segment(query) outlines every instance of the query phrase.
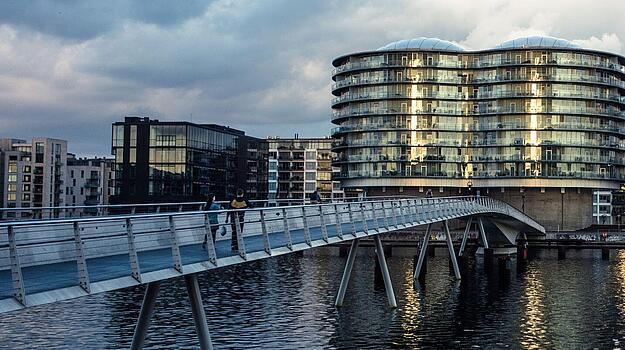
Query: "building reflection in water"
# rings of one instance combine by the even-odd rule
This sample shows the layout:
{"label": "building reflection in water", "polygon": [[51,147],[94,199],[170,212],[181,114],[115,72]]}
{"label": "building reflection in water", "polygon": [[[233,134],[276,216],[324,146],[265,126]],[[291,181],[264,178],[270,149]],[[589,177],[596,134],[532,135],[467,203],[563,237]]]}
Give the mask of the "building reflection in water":
{"label": "building reflection in water", "polygon": [[519,334],[520,342],[523,347],[529,349],[540,349],[548,341],[547,336],[547,330],[545,318],[545,307],[543,297],[546,293],[543,283],[543,277],[540,269],[534,269],[526,274],[525,278],[524,289],[521,296],[521,305],[522,311],[520,315]]}

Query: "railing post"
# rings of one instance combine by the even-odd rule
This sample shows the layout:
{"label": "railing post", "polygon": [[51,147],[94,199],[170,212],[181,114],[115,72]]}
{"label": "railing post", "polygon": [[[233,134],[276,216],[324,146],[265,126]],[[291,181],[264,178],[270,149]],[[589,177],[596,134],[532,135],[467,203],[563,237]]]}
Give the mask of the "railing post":
{"label": "railing post", "polygon": [[235,225],[236,237],[238,244],[238,250],[239,256],[241,256],[244,260],[248,259],[246,257],[246,253],[245,244],[241,230],[240,223],[239,213],[237,211],[234,216],[235,221]]}
{"label": "railing post", "polygon": [[386,212],[386,203],[383,199],[382,202],[382,212],[384,215],[384,221],[386,230],[388,231],[391,226],[391,223],[388,218],[388,214]]}
{"label": "railing post", "polygon": [[389,202],[392,215],[393,215],[395,225],[394,225],[396,229],[399,228],[399,224],[397,212],[395,209],[395,205],[392,201],[390,202]]}
{"label": "railing post", "polygon": [[261,226],[263,238],[264,249],[267,254],[269,255],[273,254],[271,252],[271,248],[267,230],[264,212],[261,208],[260,212],[260,216]]}
{"label": "railing post", "polygon": [[131,271],[132,277],[140,283],[142,282],[139,261],[138,263],[138,258],[135,244],[134,235],[132,227],[132,223],[130,218],[126,218],[125,222],[126,224],[126,230],[128,243],[129,253],[129,260],[131,267]]}
{"label": "railing post", "polygon": [[403,226],[406,227],[408,222],[406,216],[405,211],[405,205],[404,207],[405,200],[401,199],[400,199],[398,203],[399,211],[402,223]]}
{"label": "railing post", "polygon": [[329,240],[329,238],[326,223],[322,205],[318,205],[318,206],[320,213],[320,224],[323,240],[327,243]]}
{"label": "railing post", "polygon": [[301,208],[303,224],[304,236],[306,243],[310,246],[312,246],[311,238],[305,210],[305,206],[302,206]]}
{"label": "railing post", "polygon": [[174,267],[178,272],[182,273],[182,264],[180,252],[179,247],[179,241],[176,232],[175,224],[173,215],[169,215],[169,220],[170,234],[171,240],[172,256]]}
{"label": "railing post", "polygon": [[352,234],[355,238],[357,235],[356,227],[354,221],[352,206],[352,203],[349,203],[347,204],[348,208],[349,220],[352,226]]}
{"label": "railing post", "polygon": [[343,238],[341,214],[339,213],[338,206],[337,204],[334,204],[335,217],[337,236],[341,239]]}
{"label": "railing post", "polygon": [[88,293],[90,293],[90,284],[88,270],[86,260],[83,249],[83,243],[81,239],[79,223],[75,220],[73,224],[74,237],[76,253],[76,258],[79,276],[79,281],[80,287]]}
{"label": "railing post", "polygon": [[8,233],[9,249],[11,265],[12,282],[13,292],[15,299],[23,305],[25,305],[25,290],[23,280],[22,272],[20,263],[19,254],[17,250],[16,240],[13,226],[7,226]]}
{"label": "railing post", "polygon": [[[210,222],[209,215],[207,212],[204,216],[204,230],[207,244],[207,248],[209,260],[213,265],[217,265],[217,258],[215,246],[215,242],[212,233],[212,226],[213,226]],[[217,224],[217,231],[219,226]]]}
{"label": "railing post", "polygon": [[292,244],[292,240],[289,227],[287,215],[286,208],[282,207],[283,221],[283,226],[286,240],[287,244],[287,247],[291,250],[293,249]]}
{"label": "railing post", "polygon": [[379,234],[380,230],[380,226],[376,209],[376,202],[374,201],[371,202],[372,208],[372,210],[373,220],[375,224],[375,229]]}
{"label": "railing post", "polygon": [[364,207],[365,205],[364,201],[363,203],[360,203],[361,215],[362,216],[363,230],[365,234],[369,234],[368,226],[365,209]]}

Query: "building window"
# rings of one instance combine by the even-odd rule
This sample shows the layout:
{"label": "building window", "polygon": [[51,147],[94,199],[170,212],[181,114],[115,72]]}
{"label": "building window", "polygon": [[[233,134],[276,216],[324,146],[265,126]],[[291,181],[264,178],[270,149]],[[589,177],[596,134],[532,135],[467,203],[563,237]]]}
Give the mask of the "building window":
{"label": "building window", "polygon": [[27,165],[23,166],[23,172],[26,173],[30,173],[31,171],[31,167],[30,165]]}
{"label": "building window", "polygon": [[316,162],[306,162],[305,165],[305,169],[308,170],[316,170]]}
{"label": "building window", "polygon": [[316,190],[316,183],[314,182],[309,182],[305,183],[305,190],[308,192],[312,192]]}
{"label": "building window", "polygon": [[31,175],[23,175],[23,182],[30,182],[31,180]]}
{"label": "building window", "polygon": [[316,173],[314,172],[306,172],[305,175],[305,180],[316,180]]}
{"label": "building window", "polygon": [[84,178],[84,170],[81,170],[81,174],[80,177],[81,179]]}
{"label": "building window", "polygon": [[16,199],[16,193],[8,193],[7,196],[7,200],[10,201],[15,201]]}
{"label": "building window", "polygon": [[8,166],[8,172],[11,173],[17,173],[18,170],[17,163],[13,162],[10,162]]}
{"label": "building window", "polygon": [[17,180],[17,175],[15,174],[9,174],[7,180],[8,178],[8,182],[16,182]]}
{"label": "building window", "polygon": [[22,201],[30,201],[30,193],[23,193],[22,196]]}
{"label": "building window", "polygon": [[8,186],[8,191],[12,191],[13,192],[17,191],[17,184],[15,183],[9,183]]}
{"label": "building window", "polygon": [[30,192],[31,190],[31,185],[29,184],[23,184],[22,187],[23,187],[23,191],[26,192]]}

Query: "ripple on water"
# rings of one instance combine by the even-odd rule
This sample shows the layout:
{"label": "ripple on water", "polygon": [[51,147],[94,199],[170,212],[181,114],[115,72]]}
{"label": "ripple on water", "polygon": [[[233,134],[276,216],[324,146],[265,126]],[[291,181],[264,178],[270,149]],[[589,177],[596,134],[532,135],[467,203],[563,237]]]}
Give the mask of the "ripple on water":
{"label": "ripple on water", "polygon": [[[625,340],[625,252],[620,252],[613,261],[606,262],[595,256],[571,256],[565,262],[543,257],[532,261],[523,272],[517,272],[514,266],[509,275],[501,274],[496,264],[491,270],[485,269],[482,260],[469,260],[463,268],[463,280],[460,284],[450,277],[447,257],[430,257],[425,287],[414,288],[412,284],[412,258],[395,257],[388,259],[399,307],[393,311],[387,307],[384,286],[375,278],[373,257],[357,257],[344,305],[338,310],[333,305],[345,258],[333,256],[287,256],[218,270],[200,275],[200,283],[212,339],[217,348],[322,349],[366,348],[370,349],[429,348],[618,348]],[[128,348],[143,296],[143,287],[136,287],[34,308],[0,317],[0,349],[54,348],[113,349]],[[191,348],[196,346],[195,330],[184,284],[178,279],[165,282],[161,290],[146,345],[146,349]]]}

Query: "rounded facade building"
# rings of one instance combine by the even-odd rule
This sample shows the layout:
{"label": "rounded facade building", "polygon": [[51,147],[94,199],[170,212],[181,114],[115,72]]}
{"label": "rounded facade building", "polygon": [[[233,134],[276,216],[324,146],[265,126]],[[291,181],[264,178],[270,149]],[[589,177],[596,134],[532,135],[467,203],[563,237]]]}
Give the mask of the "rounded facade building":
{"label": "rounded facade building", "polygon": [[592,223],[592,203],[593,189],[618,189],[625,175],[625,58],[615,54],[582,48],[566,40],[548,37],[527,37],[504,42],[491,49],[471,51],[450,42],[438,39],[419,38],[394,42],[375,50],[344,55],[333,60],[333,123],[338,125],[332,132],[334,139],[333,150],[337,155],[333,164],[341,169],[340,178],[343,188],[364,189],[370,195],[409,194],[416,195],[430,188],[440,195],[456,195],[470,191],[503,199],[533,215],[549,228],[569,229],[587,226]]}

